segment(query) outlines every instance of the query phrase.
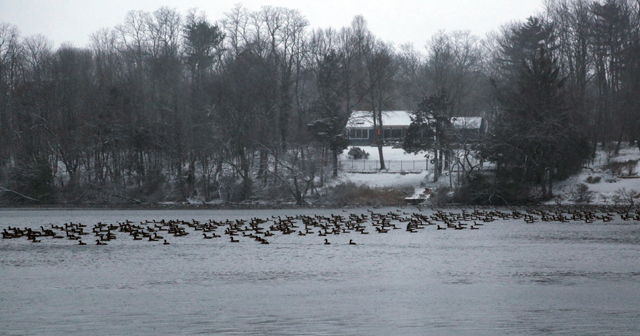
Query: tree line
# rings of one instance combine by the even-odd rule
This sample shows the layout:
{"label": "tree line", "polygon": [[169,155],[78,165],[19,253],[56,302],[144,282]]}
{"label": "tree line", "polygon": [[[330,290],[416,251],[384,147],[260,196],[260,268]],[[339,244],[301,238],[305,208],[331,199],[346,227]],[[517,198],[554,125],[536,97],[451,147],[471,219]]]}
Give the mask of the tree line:
{"label": "tree line", "polygon": [[[640,147],[640,2],[620,0],[595,1],[581,0],[546,1],[544,13],[529,18],[525,21],[508,24],[484,39],[483,80],[491,89],[485,115],[489,123],[489,129],[482,142],[472,144],[460,143],[451,121],[455,113],[451,111],[457,104],[456,92],[446,88],[428,93],[418,106],[403,148],[413,152],[433,148],[436,167],[434,174],[436,180],[443,169],[454,167],[462,171],[453,201],[478,204],[521,204],[553,199],[553,182],[563,180],[576,173],[594,157],[597,149],[604,149],[609,156],[617,155],[623,141]],[[490,169],[483,169],[485,163],[491,163]]]}
{"label": "tree line", "polygon": [[[640,3],[627,0],[589,1],[587,0],[548,1],[545,12],[524,22],[513,22],[481,40],[469,32],[440,32],[428,40],[423,51],[407,45],[397,47],[374,36],[362,16],[356,16],[349,27],[310,29],[308,21],[296,10],[268,6],[251,12],[239,4],[213,23],[201,11],[191,10],[185,15],[165,6],[153,12],[130,11],[119,26],[94,32],[88,47],[62,45],[55,50],[44,35],[21,37],[18,27],[0,23],[0,196],[4,202],[148,202],[186,199],[237,201],[283,194],[301,204],[339,170],[338,156],[346,146],[345,125],[352,110],[370,111],[375,127],[381,129],[383,110],[402,109],[426,113],[424,125],[414,125],[422,134],[439,124],[436,151],[442,167],[451,162],[454,142],[446,139],[452,117],[482,115],[491,121],[490,141],[483,143],[482,158],[497,162],[496,184],[509,185],[524,178],[530,185],[546,185],[572,172],[556,159],[566,158],[565,151],[576,151],[563,140],[572,139],[588,150],[571,160],[578,165],[600,145],[618,150],[621,142],[638,140],[639,23]],[[527,73],[533,83],[544,82],[552,87],[528,96]],[[432,139],[415,140],[407,150],[434,149]],[[525,142],[538,154],[513,155],[504,147],[522,153]],[[547,135],[545,151],[536,146],[537,132]],[[505,131],[518,129],[522,140],[504,139]],[[382,138],[376,138],[383,164]],[[540,122],[545,125],[534,129],[527,125]],[[466,180],[477,180],[479,175],[468,174]],[[430,116],[437,111],[439,123]]]}

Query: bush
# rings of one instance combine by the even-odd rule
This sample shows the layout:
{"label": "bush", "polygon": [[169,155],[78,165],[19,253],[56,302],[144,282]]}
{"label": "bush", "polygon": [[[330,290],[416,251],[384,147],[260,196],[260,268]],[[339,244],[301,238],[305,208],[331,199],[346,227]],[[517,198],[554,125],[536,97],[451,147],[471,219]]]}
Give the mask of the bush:
{"label": "bush", "polygon": [[218,178],[219,187],[218,191],[220,199],[225,202],[238,202],[243,200],[243,185],[242,181],[235,178],[227,175],[223,175]]}
{"label": "bush", "polygon": [[628,176],[634,175],[636,166],[637,166],[638,160],[629,160],[622,162],[609,162],[605,167],[605,169],[610,170],[613,175],[622,175],[623,171]]}
{"label": "bush", "polygon": [[413,187],[409,186],[399,189],[393,188],[371,187],[364,185],[357,185],[351,181],[334,187],[328,193],[329,198],[336,204],[340,206],[355,205],[366,205],[371,206],[375,205],[386,206],[393,206],[405,203],[405,198],[413,194],[414,190]]}
{"label": "bush", "polygon": [[431,195],[430,200],[432,204],[439,206],[443,206],[447,204],[452,202],[454,198],[451,188],[445,186],[441,186],[437,188],[431,193]]}
{"label": "bush", "polygon": [[369,159],[367,158],[371,155],[369,153],[359,147],[353,147],[349,150],[348,154],[348,158],[349,157],[352,159]]}
{"label": "bush", "polygon": [[593,176],[588,176],[585,181],[586,183],[593,184],[599,183],[601,180],[601,176],[591,177]]}
{"label": "bush", "polygon": [[635,206],[635,200],[640,194],[635,190],[626,190],[626,188],[621,188],[616,191],[612,199],[614,201],[615,205],[619,205],[623,204],[631,206]]}
{"label": "bush", "polygon": [[11,203],[51,202],[54,201],[54,179],[53,172],[48,163],[44,160],[39,160],[36,162],[22,162],[9,172],[10,177],[4,192],[0,198]]}
{"label": "bush", "polygon": [[592,200],[593,196],[593,192],[589,191],[589,187],[585,184],[583,183],[579,183],[576,189],[574,200],[577,203],[590,203]]}
{"label": "bush", "polygon": [[473,205],[526,205],[537,203],[536,197],[532,194],[530,187],[510,180],[504,180],[499,183],[494,183],[494,176],[486,176],[482,174],[475,174],[465,180],[462,186],[456,190],[451,201],[464,204]]}

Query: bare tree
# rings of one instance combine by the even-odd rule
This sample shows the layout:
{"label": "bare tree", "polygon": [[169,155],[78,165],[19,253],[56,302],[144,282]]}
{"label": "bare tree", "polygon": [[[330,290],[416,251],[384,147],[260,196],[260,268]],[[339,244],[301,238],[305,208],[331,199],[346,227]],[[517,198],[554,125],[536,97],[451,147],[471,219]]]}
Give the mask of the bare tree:
{"label": "bare tree", "polygon": [[418,103],[428,94],[429,86],[428,80],[425,74],[426,57],[422,54],[411,44],[405,44],[400,47],[400,51],[397,57],[399,69],[397,78],[399,89],[401,95],[399,105],[403,106],[403,109],[410,110],[415,110]]}
{"label": "bare tree", "polygon": [[606,133],[602,136],[603,140],[616,141],[615,154],[619,151],[621,142],[628,132],[628,123],[621,108],[619,93],[621,89],[621,79],[624,59],[623,58],[624,51],[629,47],[632,39],[633,29],[637,24],[633,24],[633,11],[626,0],[608,0],[602,4],[598,2],[593,2],[590,7],[593,17],[591,46],[594,57],[595,70],[598,96],[598,117],[597,124],[603,125]]}
{"label": "bare tree", "polygon": [[478,39],[467,31],[456,31],[450,34],[446,34],[442,31],[432,37],[426,48],[428,53],[425,68],[425,75],[431,92],[437,93],[446,92],[449,103],[449,116],[477,115],[477,99],[474,101],[474,91],[478,88],[480,80],[483,79],[481,65],[481,57]]}
{"label": "bare tree", "polygon": [[366,105],[369,107],[372,114],[374,130],[380,161],[380,170],[386,170],[383,151],[384,140],[383,117],[383,113],[391,108],[393,101],[397,98],[396,85],[396,76],[398,69],[397,63],[394,58],[393,51],[390,46],[378,41],[370,52],[365,54],[366,66],[366,72],[364,88],[364,94]]}
{"label": "bare tree", "polygon": [[12,137],[12,116],[15,112],[13,105],[14,98],[13,93],[20,78],[19,73],[21,65],[21,48],[19,32],[17,27],[4,23],[0,23],[0,171],[11,161],[14,153]]}

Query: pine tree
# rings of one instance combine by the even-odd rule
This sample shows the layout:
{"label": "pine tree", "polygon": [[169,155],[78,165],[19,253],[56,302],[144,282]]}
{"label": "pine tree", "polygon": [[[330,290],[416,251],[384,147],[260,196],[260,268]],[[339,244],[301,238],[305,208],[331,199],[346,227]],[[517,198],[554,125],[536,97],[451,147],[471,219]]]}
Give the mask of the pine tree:
{"label": "pine tree", "polygon": [[[502,109],[494,119],[482,154],[488,159],[496,163],[496,187],[501,191],[503,200],[522,201],[521,195],[527,195],[531,187],[539,186],[541,199],[549,199],[553,196],[552,189],[552,182],[563,179],[578,171],[584,162],[589,159],[589,144],[578,114],[567,105],[563,87],[565,79],[560,77],[560,68],[553,56],[547,49],[544,41],[540,41],[537,55],[530,59],[523,59],[515,80],[517,84],[514,90],[497,90]],[[496,89],[500,86],[494,82]]]}
{"label": "pine tree", "polygon": [[403,149],[409,153],[417,153],[423,151],[430,150],[434,150],[434,182],[437,182],[439,176],[442,172],[442,162],[449,150],[451,123],[448,113],[448,102],[446,92],[438,95],[429,95],[418,105],[418,109],[413,114],[412,121],[407,131],[403,144]]}
{"label": "pine tree", "polygon": [[312,108],[318,117],[306,126],[314,139],[331,151],[333,172],[334,177],[338,175],[338,156],[344,149],[348,147],[348,140],[344,133],[349,116],[342,107],[346,102],[344,95],[344,84],[342,80],[342,68],[339,61],[340,56],[332,49],[318,65],[317,77],[318,97],[313,104]]}

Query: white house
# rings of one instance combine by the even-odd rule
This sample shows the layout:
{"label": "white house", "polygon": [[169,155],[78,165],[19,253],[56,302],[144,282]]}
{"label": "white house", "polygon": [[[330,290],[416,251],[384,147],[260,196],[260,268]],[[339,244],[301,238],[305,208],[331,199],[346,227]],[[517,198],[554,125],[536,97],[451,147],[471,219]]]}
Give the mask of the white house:
{"label": "white house", "polygon": [[[372,113],[368,111],[353,111],[348,121],[346,127],[347,134],[352,145],[374,145],[375,137]],[[406,130],[411,123],[411,111],[384,111],[382,117],[383,122],[382,134],[383,140],[386,144],[402,142],[406,134]],[[466,140],[477,141],[486,133],[487,127],[484,117],[453,117],[452,123],[462,139]]]}

